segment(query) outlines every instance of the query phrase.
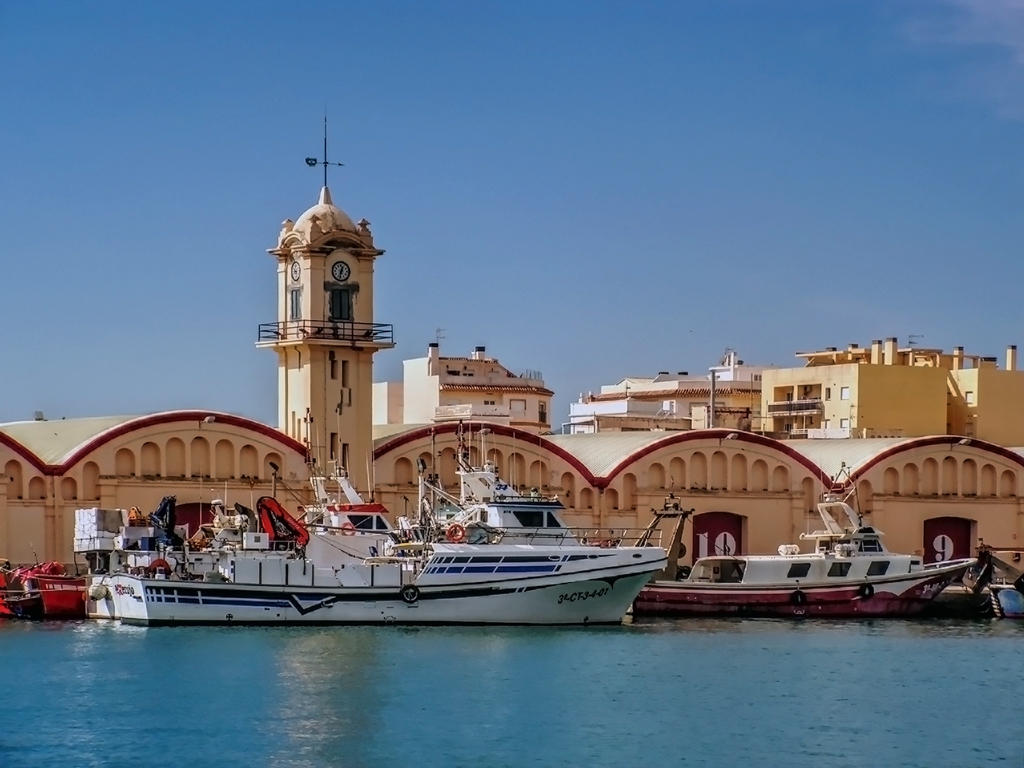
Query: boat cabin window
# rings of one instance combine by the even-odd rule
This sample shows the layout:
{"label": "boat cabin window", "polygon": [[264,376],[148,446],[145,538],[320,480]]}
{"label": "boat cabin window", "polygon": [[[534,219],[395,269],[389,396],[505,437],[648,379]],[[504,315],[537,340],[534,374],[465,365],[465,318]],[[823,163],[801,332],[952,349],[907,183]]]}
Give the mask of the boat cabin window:
{"label": "boat cabin window", "polygon": [[790,567],[786,578],[803,578],[807,576],[810,569],[811,563],[807,562],[800,563],[793,563]]}
{"label": "boat cabin window", "polygon": [[878,539],[862,539],[860,549],[864,552],[881,552],[883,551],[881,543]]}
{"label": "boat cabin window", "polygon": [[368,531],[375,530],[387,530],[387,523],[380,515],[373,515],[349,514],[347,516],[349,521],[354,525],[357,530],[363,530]]}
{"label": "boat cabin window", "polygon": [[554,528],[561,528],[561,525],[553,513],[549,511],[547,514],[547,527]]}
{"label": "boat cabin window", "polygon": [[544,510],[518,510],[513,512],[520,525],[527,528],[540,528],[544,527]]}
{"label": "boat cabin window", "polygon": [[710,570],[710,581],[716,583],[738,583],[742,582],[745,565],[744,561],[732,560],[720,560],[704,564],[703,571],[704,576],[706,579]]}
{"label": "boat cabin window", "polygon": [[833,562],[828,573],[828,577],[846,577],[851,567],[851,562]]}
{"label": "boat cabin window", "polygon": [[889,561],[874,561],[870,563],[867,572],[867,576],[881,576],[886,574],[889,566]]}

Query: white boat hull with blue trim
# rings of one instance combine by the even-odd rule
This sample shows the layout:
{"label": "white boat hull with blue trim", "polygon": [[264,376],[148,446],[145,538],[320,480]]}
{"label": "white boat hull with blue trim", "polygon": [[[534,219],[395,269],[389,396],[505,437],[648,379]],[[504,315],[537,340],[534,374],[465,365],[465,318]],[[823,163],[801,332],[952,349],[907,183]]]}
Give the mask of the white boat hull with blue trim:
{"label": "white boat hull with blue trim", "polygon": [[313,567],[311,561],[270,553],[261,559],[254,578],[229,580],[231,573],[243,570],[237,562],[226,563],[224,579],[198,581],[152,578],[121,573],[93,576],[88,591],[87,613],[90,617],[120,619],[123,623],[149,625],[206,624],[552,624],[619,623],[643,586],[666,565],[665,551],[658,547],[616,547],[436,544],[431,557],[424,563],[343,564],[328,568]]}

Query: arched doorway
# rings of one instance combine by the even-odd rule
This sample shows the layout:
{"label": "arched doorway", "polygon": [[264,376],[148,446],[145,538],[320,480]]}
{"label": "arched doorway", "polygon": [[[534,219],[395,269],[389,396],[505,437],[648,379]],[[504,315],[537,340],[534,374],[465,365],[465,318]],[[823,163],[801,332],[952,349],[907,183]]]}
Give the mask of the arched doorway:
{"label": "arched doorway", "polygon": [[932,563],[972,557],[972,520],[958,517],[939,517],[924,520],[924,563]]}
{"label": "arched doorway", "polygon": [[734,513],[722,512],[710,512],[696,515],[693,519],[692,554],[694,559],[714,555],[736,555],[744,553],[742,536],[743,517]]}

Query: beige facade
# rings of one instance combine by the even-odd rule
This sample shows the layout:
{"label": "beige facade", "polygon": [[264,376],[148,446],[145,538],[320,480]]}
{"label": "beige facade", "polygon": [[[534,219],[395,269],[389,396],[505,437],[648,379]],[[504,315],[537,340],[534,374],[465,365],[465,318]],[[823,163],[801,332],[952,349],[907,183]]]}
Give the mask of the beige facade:
{"label": "beige facade", "polygon": [[980,438],[1000,445],[1024,445],[1024,372],[1016,370],[1016,347],[1008,348],[1006,368],[998,369],[995,358],[965,355],[961,347],[950,352],[914,347],[898,348],[894,337],[865,347],[850,345],[846,350],[831,349],[797,355],[805,360],[805,367],[766,370],[763,378],[762,401],[766,433],[780,438],[819,437],[907,437],[951,434]]}
{"label": "beige facade", "polygon": [[601,432],[658,430],[673,431],[719,427],[749,431],[761,431],[761,395],[763,366],[746,366],[733,349],[728,349],[718,365],[710,367],[711,374],[692,376],[683,370],[675,374],[663,371],[652,377],[626,377],[615,384],[602,386],[599,392],[582,393],[577,402],[570,404],[568,430],[569,434],[592,434]]}
{"label": "beige facade", "polygon": [[554,393],[545,386],[542,375],[536,371],[515,374],[486,352],[485,347],[477,347],[470,357],[441,356],[438,343],[431,343],[426,357],[404,360],[403,382],[382,382],[374,385],[374,425],[446,423],[464,420],[478,420],[502,424],[537,433],[549,432],[551,428],[551,399]]}
{"label": "beige facade", "polygon": [[251,505],[254,499],[274,491],[273,465],[278,466],[278,484],[304,490],[307,475],[304,445],[264,425],[229,414],[193,411],[164,413],[143,417],[109,417],[0,424],[0,468],[4,469],[0,491],[0,557],[18,563],[52,560],[73,562],[74,510],[85,507],[155,509],[164,495],[175,495],[180,509],[207,504],[214,498]]}

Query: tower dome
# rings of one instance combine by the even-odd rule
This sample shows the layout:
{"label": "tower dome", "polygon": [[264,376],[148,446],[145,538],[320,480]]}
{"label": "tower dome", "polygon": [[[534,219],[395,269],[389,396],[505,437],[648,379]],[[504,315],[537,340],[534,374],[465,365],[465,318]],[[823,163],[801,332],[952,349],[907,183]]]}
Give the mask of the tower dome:
{"label": "tower dome", "polygon": [[329,188],[325,186],[321,190],[318,203],[305,211],[291,227],[290,231],[300,236],[307,244],[320,240],[325,236],[333,233],[340,232],[359,234],[359,230],[348,215],[333,204]]}

